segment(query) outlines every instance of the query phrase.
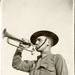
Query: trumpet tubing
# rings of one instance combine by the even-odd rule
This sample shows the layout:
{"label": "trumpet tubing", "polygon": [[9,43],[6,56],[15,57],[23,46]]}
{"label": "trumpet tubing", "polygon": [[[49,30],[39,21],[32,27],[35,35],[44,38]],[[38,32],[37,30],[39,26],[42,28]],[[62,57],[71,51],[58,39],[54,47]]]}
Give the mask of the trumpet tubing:
{"label": "trumpet tubing", "polygon": [[5,28],[3,31],[3,38],[6,37],[19,42],[22,42],[23,44],[31,46],[31,44],[23,41],[23,40],[17,38],[5,31],[7,30]]}
{"label": "trumpet tubing", "polygon": [[[3,31],[3,38],[7,37],[7,43],[13,46],[17,47],[19,47],[15,45],[10,43],[9,40],[10,39],[11,39],[18,42],[22,42],[22,44],[30,46],[32,45],[33,46],[31,43],[28,43],[22,40],[15,37],[7,32],[5,28]],[[26,50],[32,53],[30,54],[33,54],[34,50],[34,46],[32,50],[24,49]]]}

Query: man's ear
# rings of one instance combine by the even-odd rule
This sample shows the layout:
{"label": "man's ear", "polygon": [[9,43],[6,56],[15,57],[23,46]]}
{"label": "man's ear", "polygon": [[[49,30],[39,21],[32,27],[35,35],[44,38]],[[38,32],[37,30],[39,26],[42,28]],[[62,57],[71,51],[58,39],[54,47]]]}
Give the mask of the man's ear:
{"label": "man's ear", "polygon": [[48,41],[47,46],[50,46],[52,42],[50,41]]}
{"label": "man's ear", "polygon": [[50,44],[50,42],[48,40],[47,46],[51,45]]}
{"label": "man's ear", "polygon": [[49,46],[48,44],[47,46]]}
{"label": "man's ear", "polygon": [[48,41],[49,45],[53,46],[53,39],[50,37],[48,37],[49,40]]}

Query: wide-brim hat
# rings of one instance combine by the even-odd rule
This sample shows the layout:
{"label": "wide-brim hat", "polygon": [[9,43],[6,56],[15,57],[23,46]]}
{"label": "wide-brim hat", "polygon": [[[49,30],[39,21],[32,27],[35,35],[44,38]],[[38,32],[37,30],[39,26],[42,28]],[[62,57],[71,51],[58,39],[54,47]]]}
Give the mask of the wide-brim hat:
{"label": "wide-brim hat", "polygon": [[59,40],[58,36],[54,33],[50,31],[42,30],[40,31],[38,31],[31,35],[33,36],[30,37],[31,43],[35,45],[36,39],[40,36],[47,36],[53,39],[53,46],[56,45]]}

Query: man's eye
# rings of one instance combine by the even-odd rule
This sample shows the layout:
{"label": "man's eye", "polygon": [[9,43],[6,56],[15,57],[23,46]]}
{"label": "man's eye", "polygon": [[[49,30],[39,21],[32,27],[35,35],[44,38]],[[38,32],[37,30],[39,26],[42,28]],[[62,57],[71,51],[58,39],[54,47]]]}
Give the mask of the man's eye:
{"label": "man's eye", "polygon": [[37,40],[40,41],[42,40],[38,38]]}

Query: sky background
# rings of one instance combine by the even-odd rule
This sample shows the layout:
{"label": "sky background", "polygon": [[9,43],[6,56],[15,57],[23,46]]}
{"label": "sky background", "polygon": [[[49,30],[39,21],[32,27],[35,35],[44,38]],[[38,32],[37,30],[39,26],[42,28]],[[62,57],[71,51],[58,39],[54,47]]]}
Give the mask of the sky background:
{"label": "sky background", "polygon": [[[74,75],[73,72],[74,68],[73,70],[74,62],[73,57],[74,53],[73,44],[74,39],[73,36],[73,15],[72,0],[2,0],[1,15],[2,31],[5,28],[8,30],[6,31],[13,35],[21,39],[22,38],[28,39],[29,40],[31,35],[35,32],[39,30],[49,30],[55,33],[59,36],[59,41],[57,45],[52,48],[52,53],[55,54],[60,54],[65,58],[67,66],[69,71],[69,75]],[[2,62],[1,60],[2,68],[2,75],[28,75],[28,73],[16,70],[12,68],[12,59],[14,54],[16,50],[16,48],[7,44],[6,39],[5,37],[3,40],[2,38],[2,49],[1,54]],[[23,56],[22,60],[28,59],[29,60],[35,60],[36,58],[39,54],[40,53],[36,52],[35,53],[34,55],[30,55],[32,54],[26,51],[23,51]]]}
{"label": "sky background", "polygon": [[[1,34],[1,0],[0,2],[0,34]],[[1,56],[0,57],[0,74],[1,72]],[[0,43],[2,39],[1,35],[0,36]],[[0,48],[1,50],[1,42],[0,44]],[[0,55],[1,55],[1,51],[0,50]]]}

